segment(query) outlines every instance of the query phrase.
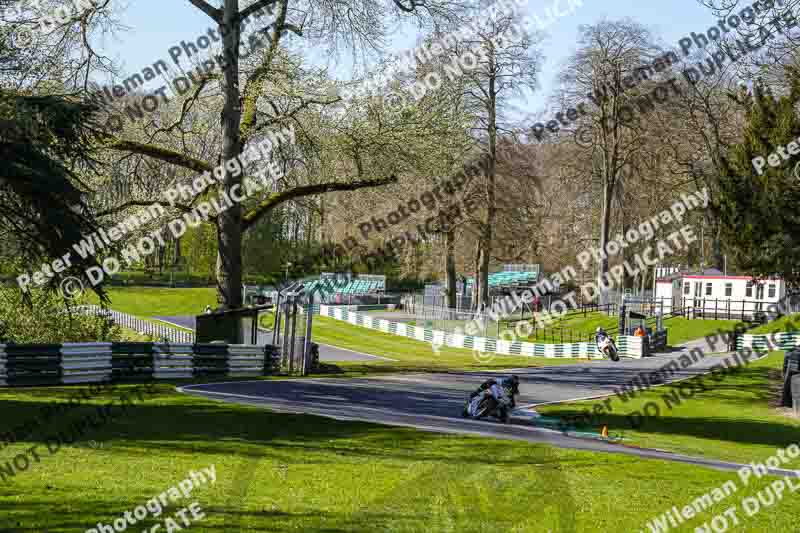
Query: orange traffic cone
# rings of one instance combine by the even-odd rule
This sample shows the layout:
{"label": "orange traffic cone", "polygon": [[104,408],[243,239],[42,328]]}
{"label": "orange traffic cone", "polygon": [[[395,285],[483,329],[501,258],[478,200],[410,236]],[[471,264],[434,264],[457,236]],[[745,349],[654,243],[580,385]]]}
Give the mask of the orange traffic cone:
{"label": "orange traffic cone", "polygon": [[602,427],[601,436],[607,438],[608,436],[608,427],[605,425]]}

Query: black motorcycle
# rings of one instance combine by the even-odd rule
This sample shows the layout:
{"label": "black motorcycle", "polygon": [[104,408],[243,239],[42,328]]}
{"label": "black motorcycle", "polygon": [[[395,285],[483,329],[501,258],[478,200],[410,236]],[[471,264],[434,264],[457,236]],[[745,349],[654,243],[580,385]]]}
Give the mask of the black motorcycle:
{"label": "black motorcycle", "polygon": [[[519,393],[518,388],[518,382],[512,383],[510,387],[500,385],[490,380],[485,383],[476,391],[471,394],[464,407],[462,414],[463,417],[478,419],[489,417],[493,417],[505,423],[509,423],[511,413],[516,406],[515,395]],[[495,398],[491,391],[491,386],[496,384],[501,387],[502,393],[499,398]]]}

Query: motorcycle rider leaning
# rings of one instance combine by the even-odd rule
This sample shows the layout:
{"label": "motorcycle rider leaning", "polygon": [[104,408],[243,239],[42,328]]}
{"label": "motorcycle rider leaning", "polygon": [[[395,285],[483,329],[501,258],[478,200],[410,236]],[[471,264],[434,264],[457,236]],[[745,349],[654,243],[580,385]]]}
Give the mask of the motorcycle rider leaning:
{"label": "motorcycle rider leaning", "polygon": [[515,396],[519,394],[519,378],[513,374],[510,378],[491,378],[480,385],[477,390],[471,393],[462,413],[463,417],[474,417],[483,398],[487,397],[488,401],[492,402],[492,407],[487,411],[491,413],[497,411],[496,416],[505,422],[509,420],[510,416],[510,412],[515,406]]}
{"label": "motorcycle rider leaning", "polygon": [[602,327],[598,327],[596,330],[595,341],[598,346],[601,345],[602,341],[606,339],[608,336],[604,329]]}

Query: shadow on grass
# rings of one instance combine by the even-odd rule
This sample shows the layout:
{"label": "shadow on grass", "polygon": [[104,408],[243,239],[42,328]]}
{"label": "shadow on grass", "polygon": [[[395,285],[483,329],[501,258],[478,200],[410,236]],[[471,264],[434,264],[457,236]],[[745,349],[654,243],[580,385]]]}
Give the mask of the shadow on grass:
{"label": "shadow on grass", "polygon": [[[75,445],[84,448],[88,442],[109,443],[109,450],[120,449],[155,451],[237,455],[243,457],[264,457],[263,446],[277,459],[284,451],[299,450],[363,458],[408,458],[412,452],[416,460],[448,461],[448,455],[422,453],[426,445],[439,436],[408,428],[383,426],[366,422],[339,421],[320,416],[276,413],[262,408],[220,402],[177,393],[160,384],[157,393],[133,404],[111,420],[88,427],[76,440]],[[107,402],[99,401],[93,404],[78,406],[34,427],[32,432],[18,439],[27,448],[33,445],[45,446],[48,439],[59,436],[70,436],[76,424],[95,418],[97,407]],[[0,434],[37,419],[45,402],[0,397],[0,418],[3,422]],[[464,394],[460,391],[430,391],[409,391],[408,396],[423,404],[445,403],[461,406]],[[501,458],[486,453],[485,446],[472,448],[467,444],[458,446],[456,463],[505,464]],[[0,465],[13,459],[20,449],[1,446],[0,451]],[[368,401],[372,407],[392,404],[392,399]],[[350,403],[353,399],[332,397],[331,402]],[[21,392],[26,395],[41,396],[41,390]],[[321,463],[335,461],[330,458],[320,458]],[[293,382],[284,382],[284,387],[293,388]],[[358,440],[359,448],[352,447],[353,440]],[[311,394],[315,391],[301,390],[301,394]],[[101,447],[96,453],[105,453]]]}
{"label": "shadow on grass", "polygon": [[[456,487],[468,482],[470,469],[501,468],[529,468],[557,480],[565,460],[544,446],[519,447],[513,443],[473,437],[457,437],[364,423],[340,421],[305,415],[280,414],[257,408],[220,403],[177,394],[160,384],[157,393],[132,406],[124,416],[87,432],[75,443],[64,448],[84,448],[79,465],[63,465],[64,457],[44,455],[41,462],[28,472],[21,472],[8,483],[0,483],[0,531],[83,531],[100,521],[107,523],[153,496],[151,485],[127,479],[124,499],[96,490],[81,476],[81,469],[99,468],[113,480],[115,463],[122,460],[141,465],[143,474],[157,458],[159,467],[170,469],[170,458],[190,456],[203,465],[204,456],[240,457],[244,462],[235,475],[234,490],[202,510],[215,518],[214,523],[201,522],[191,528],[198,531],[239,531],[257,525],[257,531],[284,531],[291,527],[309,531],[357,531],[387,529],[407,519],[418,525],[426,522],[426,512],[406,508],[398,509],[392,500],[407,498],[400,487],[389,488],[385,503],[378,505],[369,497],[357,510],[327,505],[314,508],[313,500],[298,500],[298,506],[271,508],[268,504],[274,494],[259,487],[265,472],[255,475],[262,460],[268,469],[280,465],[319,465],[322,477],[329,468],[348,468],[360,473],[363,466],[381,462],[402,470],[404,465],[431,462],[427,475],[436,478],[442,468],[465,472]],[[4,428],[38,414],[43,404],[37,400],[53,389],[20,391],[0,397],[0,417]],[[82,405],[55,419],[26,438],[23,447],[0,450],[0,465],[33,445],[43,445],[46,439],[94,412],[95,405]],[[30,483],[16,484],[21,476],[36,476],[35,469],[55,468],[66,477],[57,479],[57,487],[41,486],[31,491]],[[342,490],[363,490],[358,479],[354,478],[352,487],[342,486]],[[575,459],[574,467],[594,465],[583,457]],[[90,439],[107,445],[97,449],[85,445]],[[162,520],[184,506],[182,502],[171,507]],[[59,394],[72,393],[73,387],[59,387]],[[435,487],[435,479],[429,479],[421,487]],[[404,479],[413,488],[418,486],[416,479]],[[148,518],[143,524],[157,523]]]}
{"label": "shadow on grass", "polygon": [[[777,390],[772,381],[780,378],[780,372],[768,366],[735,369],[719,381],[705,375],[702,382],[708,390],[702,392],[688,381],[656,388],[637,394],[634,399],[622,403],[617,397],[611,407],[617,413],[602,413],[591,424],[578,427],[595,429],[605,425],[616,431],[634,430],[645,434],[669,436],[684,436],[710,440],[772,446],[780,449],[797,442],[800,424],[788,418],[782,418],[771,411]],[[544,414],[575,420],[600,401],[559,406],[546,410]],[[709,405],[714,412],[706,414]]]}

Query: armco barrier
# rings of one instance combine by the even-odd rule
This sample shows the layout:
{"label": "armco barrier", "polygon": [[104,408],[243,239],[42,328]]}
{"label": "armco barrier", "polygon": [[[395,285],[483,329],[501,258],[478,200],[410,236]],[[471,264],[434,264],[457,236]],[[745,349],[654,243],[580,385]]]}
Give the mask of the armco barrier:
{"label": "armco barrier", "polygon": [[[598,352],[595,344],[590,342],[559,344],[542,344],[456,334],[382,319],[377,319],[367,315],[362,315],[338,306],[320,305],[320,315],[348,322],[351,324],[381,331],[387,333],[441,345],[458,348],[474,349],[483,352],[489,352],[507,355],[538,356],[552,358],[567,358],[574,357],[604,359],[603,355]],[[617,343],[621,356],[642,357],[641,338],[633,337],[618,337]],[[638,350],[635,341],[629,343],[626,339],[638,339],[639,345]]]}
{"label": "armco barrier", "polygon": [[750,348],[754,351],[764,351],[787,350],[800,346],[800,332],[777,332],[769,334],[745,334],[739,335],[736,339],[736,349]]}
{"label": "armco barrier", "polygon": [[227,375],[231,377],[238,377],[263,374],[265,369],[265,350],[263,346],[241,345],[228,345],[227,368]]}
{"label": "armco barrier", "polygon": [[234,377],[257,376],[277,373],[280,369],[280,352],[277,346],[231,345],[222,343],[196,344],[124,343],[68,343],[48,345],[0,345],[0,386],[33,386],[111,381],[145,381],[151,379],[187,379],[195,377]]}
{"label": "armco barrier", "polygon": [[109,381],[112,376],[112,343],[81,343],[79,344],[62,344],[61,349],[61,359],[62,383],[67,384],[96,382]]}
{"label": "armco barrier", "polygon": [[153,358],[154,358],[153,375],[154,379],[186,379],[194,377],[193,345],[189,344],[155,344]]}

